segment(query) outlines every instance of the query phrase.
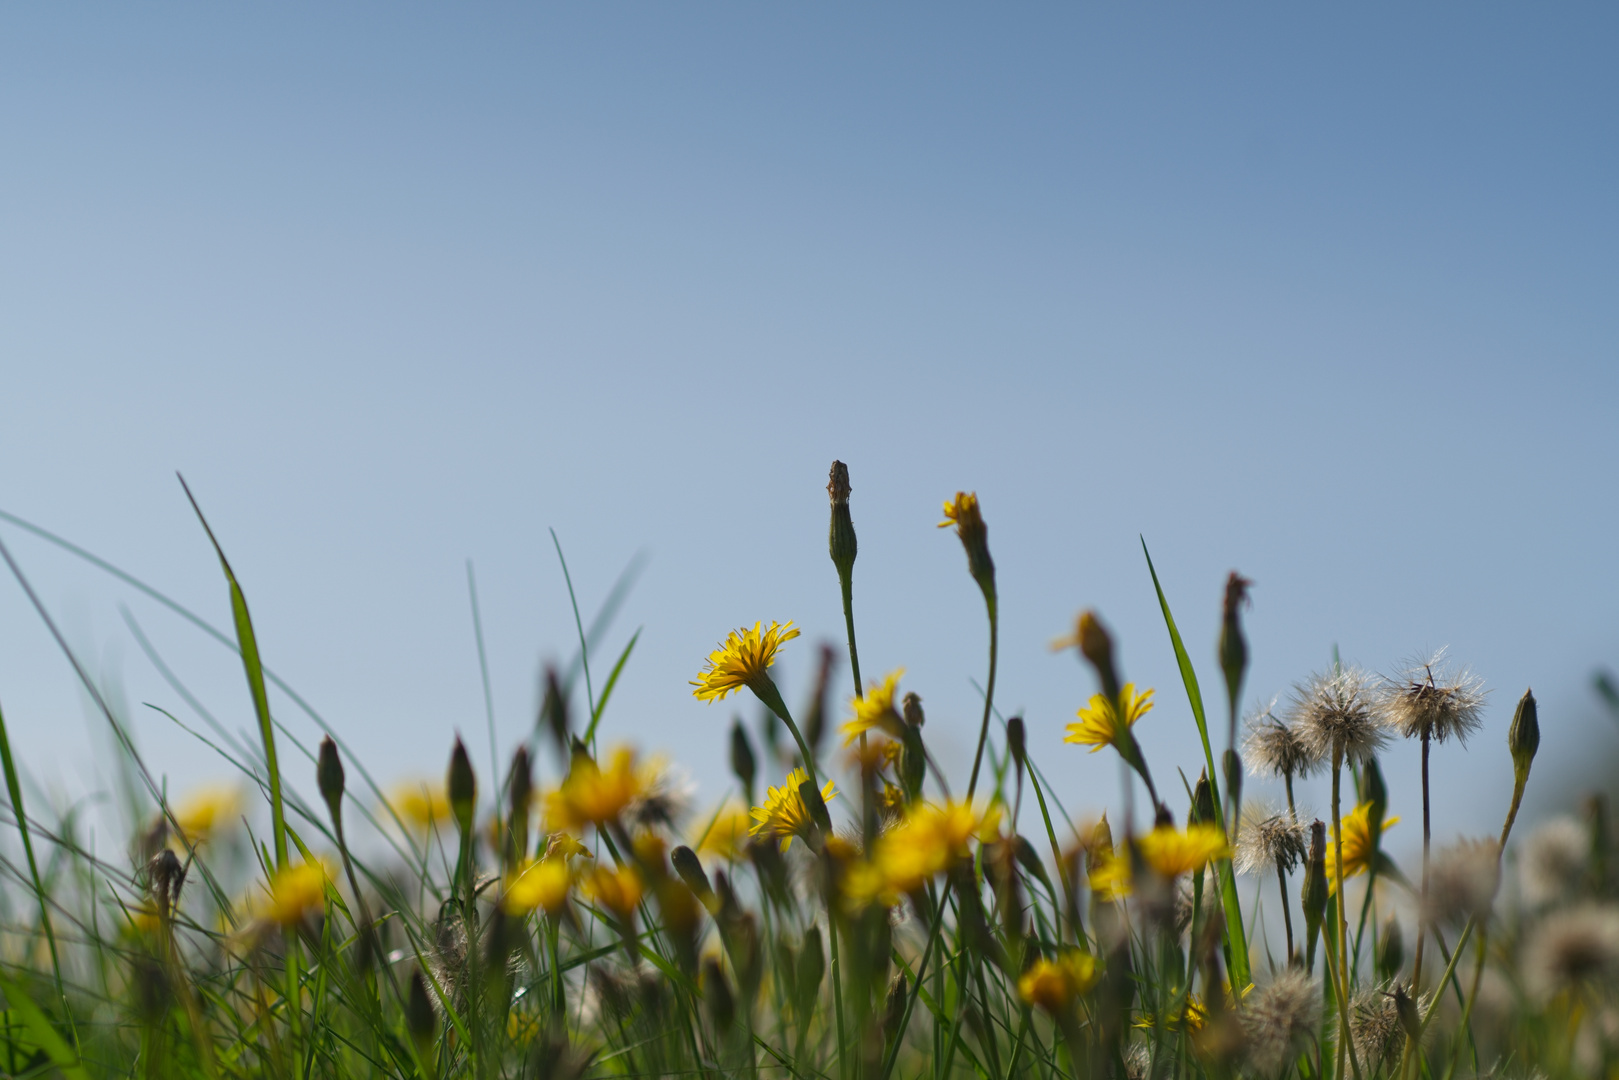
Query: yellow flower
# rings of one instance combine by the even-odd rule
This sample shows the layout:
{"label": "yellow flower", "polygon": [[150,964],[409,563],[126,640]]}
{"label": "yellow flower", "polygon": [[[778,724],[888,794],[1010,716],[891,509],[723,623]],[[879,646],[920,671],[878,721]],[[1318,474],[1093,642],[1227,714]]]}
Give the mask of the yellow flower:
{"label": "yellow flower", "polygon": [[1121,732],[1131,726],[1152,709],[1154,689],[1149,688],[1137,696],[1133,683],[1125,683],[1121,689],[1120,695],[1126,725],[1120,725],[1114,703],[1102,694],[1093,695],[1088,706],[1077,711],[1079,722],[1068,724],[1064,743],[1091,744],[1093,753],[1108,745],[1116,745]]}
{"label": "yellow flower", "polygon": [[[811,821],[808,810],[799,791],[799,786],[809,778],[803,769],[794,769],[788,776],[781,788],[768,787],[765,806],[752,808],[751,817],[756,823],[749,832],[755,836],[783,836],[782,849],[789,849],[794,837],[807,835]],[[821,790],[823,801],[830,802],[837,794],[833,780],[828,780]]]}
{"label": "yellow flower", "polygon": [[789,621],[784,624],[771,623],[768,629],[761,630],[762,622],[756,622],[753,628],[730,632],[721,646],[710,654],[707,667],[691,685],[695,686],[694,696],[703,701],[721,701],[730,693],[744,688],[763,675],[774,662],[776,654],[782,644],[799,636],[801,632]]}
{"label": "yellow flower", "polygon": [[722,809],[714,818],[698,841],[696,848],[698,853],[712,855],[727,861],[734,861],[745,853],[753,816],[746,810],[733,806]]}
{"label": "yellow flower", "polygon": [[643,895],[643,886],[640,876],[632,866],[624,865],[615,870],[600,866],[594,868],[584,880],[585,893],[593,900],[622,920],[627,920],[633,915]]}
{"label": "yellow flower", "polygon": [[1231,851],[1223,830],[1215,824],[1193,824],[1182,833],[1171,826],[1159,826],[1136,841],[1144,861],[1162,877],[1171,878],[1200,869],[1212,859],[1229,857]]}
{"label": "yellow flower", "polygon": [[983,524],[976,494],[958,491],[953,499],[943,502],[944,520],[938,523],[939,528],[955,526],[959,534],[965,534],[975,529],[983,529]]}
{"label": "yellow flower", "polygon": [[1098,900],[1111,901],[1128,897],[1132,892],[1130,861],[1127,850],[1120,849],[1093,847],[1089,854],[1088,877],[1090,887]]}
{"label": "yellow flower", "polygon": [[1055,961],[1039,959],[1018,979],[1018,995],[1026,1003],[1037,1006],[1054,1016],[1066,1014],[1078,999],[1095,985],[1099,977],[1095,956],[1076,950],[1064,950]]}
{"label": "yellow flower", "polygon": [[[1375,855],[1371,832],[1372,803],[1368,802],[1360,805],[1350,814],[1342,818],[1343,876],[1346,879],[1366,871]],[[1326,874],[1330,893],[1335,893],[1337,886],[1337,833],[1333,832],[1333,839],[1326,847]],[[1381,828],[1386,829],[1398,823],[1399,817],[1383,819]]]}
{"label": "yellow flower", "polygon": [[562,829],[580,831],[587,825],[602,825],[614,820],[651,788],[657,779],[658,764],[638,765],[635,751],[627,747],[614,748],[606,770],[602,769],[595,760],[583,755],[576,757],[568,775],[559,788],[546,795],[546,814],[548,825]]}
{"label": "yellow flower", "polygon": [[207,839],[217,827],[221,827],[237,815],[242,802],[241,791],[234,786],[210,785],[194,791],[179,803],[170,807],[170,811],[182,835],[193,845]]}
{"label": "yellow flower", "polygon": [[283,926],[292,925],[302,920],[306,914],[324,905],[326,884],[328,877],[326,869],[318,862],[307,862],[285,868],[274,875],[268,887],[268,899],[261,913],[264,920]]}
{"label": "yellow flower", "polygon": [[443,785],[423,780],[402,782],[393,788],[387,798],[387,803],[406,824],[425,831],[450,820],[450,806]]}
{"label": "yellow flower", "polygon": [[548,835],[546,848],[543,859],[570,859],[577,856],[594,858],[593,854],[577,839],[564,832],[556,832]]}
{"label": "yellow flower", "polygon": [[509,882],[502,900],[503,905],[508,914],[521,915],[540,909],[551,915],[559,914],[565,907],[573,879],[565,857],[552,858],[548,857],[529,864]]}
{"label": "yellow flower", "polygon": [[862,734],[876,727],[897,738],[904,737],[903,721],[894,705],[898,682],[906,669],[900,668],[889,673],[880,681],[869,681],[865,696],[850,698],[850,706],[855,716],[841,727],[847,745]]}
{"label": "yellow flower", "polygon": [[911,809],[900,822],[880,837],[875,846],[873,864],[877,874],[863,874],[856,877],[848,889],[858,900],[893,899],[920,889],[928,880],[970,854],[970,840],[994,838],[1000,819],[1000,805],[993,805],[978,813],[966,802],[951,802],[943,806],[922,804]]}

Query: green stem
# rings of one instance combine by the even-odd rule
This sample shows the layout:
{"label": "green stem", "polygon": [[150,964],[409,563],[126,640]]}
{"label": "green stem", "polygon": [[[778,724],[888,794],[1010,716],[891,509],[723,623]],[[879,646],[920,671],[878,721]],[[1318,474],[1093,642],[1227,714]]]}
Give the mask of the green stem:
{"label": "green stem", "polygon": [[814,758],[798,726],[792,717],[777,687],[767,674],[762,673],[748,684],[758,698],[785,723],[799,750],[809,779],[819,789],[819,780]]}
{"label": "green stem", "polygon": [[862,684],[856,642],[855,627],[852,612],[852,573],[840,573],[840,584],[853,681],[857,698],[862,696]]}
{"label": "green stem", "polygon": [[1443,1080],[1452,1080],[1463,1049],[1463,1040],[1460,1036],[1461,1031],[1470,1033],[1470,1022],[1473,1008],[1479,993],[1486,958],[1487,938],[1487,926],[1479,932],[1477,948],[1477,960],[1474,976],[1462,1015],[1459,1031],[1445,1075]]}
{"label": "green stem", "polygon": [[[1351,1036],[1347,1002],[1348,984],[1347,949],[1348,945],[1346,900],[1344,889],[1341,802],[1341,776],[1343,761],[1343,748],[1335,746],[1333,758],[1332,809],[1335,852],[1335,871],[1337,902],[1334,907],[1337,926],[1337,954],[1335,965],[1338,971],[1340,1034],[1337,1056],[1336,1076],[1342,1077],[1345,1056]],[[1355,1080],[1360,1080],[1361,1074],[1354,1055],[1348,1053]]]}
{"label": "green stem", "polygon": [[975,792],[987,739],[997,672],[998,648],[998,621],[997,602],[994,594],[986,589],[985,595],[990,631],[989,669],[986,687],[983,717],[967,794],[967,802],[971,804]]}

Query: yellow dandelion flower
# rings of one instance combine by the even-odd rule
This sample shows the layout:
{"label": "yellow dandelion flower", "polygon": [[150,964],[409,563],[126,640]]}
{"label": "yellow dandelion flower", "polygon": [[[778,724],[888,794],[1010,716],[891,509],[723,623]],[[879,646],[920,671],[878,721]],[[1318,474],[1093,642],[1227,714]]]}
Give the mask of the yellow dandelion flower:
{"label": "yellow dandelion flower", "polygon": [[126,928],[130,934],[136,936],[155,932],[161,927],[161,917],[155,909],[148,906],[143,905],[123,908],[123,912],[127,921]]}
{"label": "yellow dandelion flower", "polygon": [[[1221,829],[1213,824],[1190,825],[1184,832],[1170,826],[1159,826],[1134,842],[1143,862],[1161,877],[1171,878],[1200,869],[1212,859],[1229,857],[1231,850]],[[1132,894],[1131,861],[1129,851],[1125,847],[1114,848],[1098,845],[1091,849],[1089,876],[1091,888],[1100,900],[1116,900]]]}
{"label": "yellow dandelion flower", "polygon": [[595,868],[585,877],[583,882],[586,895],[594,902],[605,908],[621,920],[627,920],[633,915],[642,898],[644,887],[640,876],[632,866],[625,865],[615,869],[599,866]]}
{"label": "yellow dandelion flower", "polygon": [[299,922],[308,914],[324,905],[326,885],[329,874],[320,862],[307,862],[302,864],[289,866],[277,872],[268,885],[268,895],[260,915],[264,920],[282,926],[288,926]]}
{"label": "yellow dandelion flower", "polygon": [[[1376,852],[1372,838],[1371,821],[1372,803],[1368,802],[1359,805],[1353,812],[1342,819],[1343,851],[1343,877],[1347,879],[1367,870]],[[1337,834],[1333,833],[1326,849],[1326,874],[1330,893],[1335,893],[1337,886]],[[1398,816],[1384,819],[1380,828],[1387,829],[1400,821]]]}
{"label": "yellow dandelion flower", "polygon": [[1037,1006],[1054,1016],[1065,1015],[1073,1006],[1077,999],[1094,987],[1099,978],[1095,956],[1076,950],[1064,950],[1056,960],[1039,959],[1018,980],[1019,997],[1026,1003]]}
{"label": "yellow dandelion flower", "polygon": [[904,674],[904,667],[888,673],[881,681],[870,680],[864,697],[852,697],[849,704],[855,716],[841,727],[844,737],[846,746],[860,735],[876,728],[896,738],[902,738],[904,733],[903,721],[894,704],[899,680]]}
{"label": "yellow dandelion flower", "polygon": [[546,849],[542,858],[549,859],[569,859],[580,856],[587,858],[595,858],[588,848],[578,839],[564,832],[555,832],[548,836]]}
{"label": "yellow dandelion flower", "polygon": [[627,747],[617,747],[613,751],[606,768],[601,768],[594,759],[581,755],[575,759],[568,775],[559,788],[547,794],[545,801],[547,822],[550,826],[566,830],[580,831],[587,825],[600,826],[615,820],[655,785],[659,771],[659,763],[639,764],[635,751]]}
{"label": "yellow dandelion flower", "polygon": [[524,915],[539,909],[551,915],[559,914],[565,907],[574,880],[565,857],[552,858],[548,857],[528,864],[509,881],[501,901],[508,914]]}
{"label": "yellow dandelion flower", "polygon": [[696,849],[699,854],[711,855],[727,861],[734,861],[745,853],[752,825],[752,815],[746,810],[739,807],[731,806],[723,809],[715,816],[704,833],[698,839]]}
{"label": "yellow dandelion flower", "polygon": [[910,810],[900,822],[880,837],[876,845],[874,861],[889,892],[898,894],[913,893],[934,876],[970,854],[970,841],[993,839],[1000,820],[1000,808],[997,804],[979,812],[966,802],[951,802],[946,805],[923,804]]}
{"label": "yellow dandelion flower", "polygon": [[222,785],[209,785],[189,793],[186,798],[169,809],[181,833],[193,845],[209,838],[217,828],[222,828],[238,814],[243,801],[240,789],[234,786]]}
{"label": "yellow dandelion flower", "polygon": [[406,825],[425,831],[451,820],[449,800],[443,784],[422,780],[401,782],[391,789],[387,797],[387,803]]}
{"label": "yellow dandelion flower", "polygon": [[953,499],[943,502],[944,520],[938,523],[938,528],[956,527],[958,534],[984,528],[976,494],[958,491]]}
{"label": "yellow dandelion flower", "polygon": [[[803,769],[793,769],[781,788],[767,787],[767,798],[764,806],[752,808],[751,816],[755,823],[750,831],[753,836],[782,836],[782,849],[787,850],[796,836],[807,836],[811,822],[808,810],[799,791],[799,786],[809,778]],[[828,780],[821,789],[823,801],[830,802],[837,794],[833,780]]]}
{"label": "yellow dandelion flower", "polygon": [[691,685],[695,686],[694,697],[709,702],[722,700],[729,694],[747,687],[762,676],[773,663],[782,644],[799,636],[801,632],[789,621],[783,625],[772,621],[768,629],[761,629],[763,622],[756,622],[753,628],[730,632],[725,641],[708,656],[707,667]]}
{"label": "yellow dandelion flower", "polygon": [[1124,717],[1124,724],[1120,725],[1115,704],[1102,694],[1093,695],[1088,706],[1078,710],[1079,722],[1067,724],[1064,743],[1091,745],[1093,753],[1109,745],[1117,746],[1117,741],[1121,734],[1149,712],[1153,706],[1154,689],[1150,688],[1138,695],[1132,683],[1125,683],[1121,689],[1120,696]]}

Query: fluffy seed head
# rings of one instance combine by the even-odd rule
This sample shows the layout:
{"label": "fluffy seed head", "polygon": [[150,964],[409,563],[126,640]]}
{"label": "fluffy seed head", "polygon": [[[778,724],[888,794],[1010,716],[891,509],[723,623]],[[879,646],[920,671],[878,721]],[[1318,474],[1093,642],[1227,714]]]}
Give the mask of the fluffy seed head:
{"label": "fluffy seed head", "polygon": [[1358,668],[1345,668],[1335,674],[1315,674],[1306,682],[1295,687],[1290,709],[1290,720],[1305,748],[1319,760],[1331,758],[1335,752],[1341,752],[1346,762],[1360,763],[1383,747],[1388,738],[1388,730],[1374,696],[1372,677]]}
{"label": "fluffy seed head", "polygon": [[[1405,1045],[1406,1033],[1401,1024],[1396,996],[1403,989],[1396,983],[1393,989],[1381,988],[1363,990],[1353,997],[1351,1012],[1351,1031],[1356,1055],[1364,1072],[1370,1073],[1382,1066],[1392,1066],[1399,1061]],[[1423,994],[1415,1002],[1417,1015],[1425,1015],[1428,1009],[1428,995]]]}
{"label": "fluffy seed head", "polygon": [[1587,861],[1591,853],[1591,836],[1587,826],[1567,815],[1553,818],[1533,833],[1523,848],[1520,865],[1520,884],[1524,901],[1532,907],[1539,907],[1563,898],[1575,889],[1584,873]]}
{"label": "fluffy seed head", "polygon": [[1300,970],[1290,967],[1244,1001],[1239,1016],[1245,1043],[1247,1063],[1253,1073],[1263,1075],[1277,1074],[1300,1054],[1314,1038],[1320,1017],[1319,983]]}
{"label": "fluffy seed head", "polygon": [[1472,917],[1482,920],[1488,917],[1500,884],[1500,861],[1498,844],[1494,839],[1463,840],[1440,852],[1432,864],[1429,892],[1424,907],[1424,917],[1429,924]]}
{"label": "fluffy seed head", "polygon": [[1610,982],[1619,977],[1619,908],[1611,904],[1585,904],[1552,915],[1543,922],[1526,944],[1522,958],[1523,979],[1529,992],[1543,1001],[1562,990],[1589,983]]}
{"label": "fluffy seed head", "polygon": [[1274,699],[1270,705],[1262,708],[1248,718],[1243,753],[1250,773],[1255,776],[1304,778],[1319,770],[1323,758],[1306,747],[1297,729],[1276,715]]}
{"label": "fluffy seed head", "polygon": [[1278,812],[1262,804],[1250,804],[1243,811],[1234,863],[1240,873],[1259,873],[1278,866],[1285,872],[1291,872],[1306,858],[1308,841],[1307,825],[1285,811]]}
{"label": "fluffy seed head", "polygon": [[1382,692],[1382,704],[1387,723],[1407,738],[1425,737],[1440,743],[1452,738],[1462,743],[1481,726],[1485,692],[1480,678],[1465,668],[1457,668],[1447,663],[1442,650],[1426,660],[1410,663],[1398,677],[1387,680]]}

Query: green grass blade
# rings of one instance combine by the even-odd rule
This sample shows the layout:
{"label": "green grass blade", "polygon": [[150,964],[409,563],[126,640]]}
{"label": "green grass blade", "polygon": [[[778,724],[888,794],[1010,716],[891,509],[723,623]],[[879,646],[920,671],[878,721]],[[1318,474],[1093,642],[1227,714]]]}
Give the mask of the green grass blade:
{"label": "green grass blade", "polygon": [[77,1056],[51,1024],[45,1014],[26,992],[21,984],[0,973],[0,991],[3,991],[12,1010],[17,1013],[28,1033],[62,1073],[71,1080],[89,1080],[89,1075]]}
{"label": "green grass blade", "polygon": [[588,644],[570,574],[555,529],[551,528],[550,532],[565,578],[579,639],[581,660],[587,689],[587,705],[594,716],[596,708],[588,659]]}
{"label": "green grass blade", "polygon": [[594,708],[589,726],[583,740],[586,745],[594,748],[594,737],[598,725],[615,686],[626,663],[638,640],[642,629],[638,629],[628,643],[615,664],[605,685],[601,699]]}
{"label": "green grass blade", "polygon": [[[1187,653],[1158,578],[1143,537],[1142,547],[1204,749],[1217,824],[1224,830],[1222,800],[1218,785],[1219,772],[1216,768],[1208,733],[1203,701],[1194,668]],[[1234,875],[1229,860],[1222,860],[1219,865],[1222,900],[1226,915],[1233,983],[1236,987],[1247,985],[1250,980],[1250,965]]]}
{"label": "green grass blade", "polygon": [[6,785],[14,816],[24,849],[31,879],[39,906],[42,926],[48,942],[57,993],[65,1009],[67,1005],[63,983],[57,943],[46,899],[47,894],[41,880],[34,850],[28,829],[23,797],[3,714],[0,711],[0,762],[3,766]]}
{"label": "green grass blade", "polygon": [[270,789],[274,849],[277,869],[285,868],[288,858],[281,779],[262,663],[244,593],[221,547],[184,479],[180,477],[181,484],[219,559],[229,585],[231,604],[239,648],[259,725],[265,753],[267,778]]}

